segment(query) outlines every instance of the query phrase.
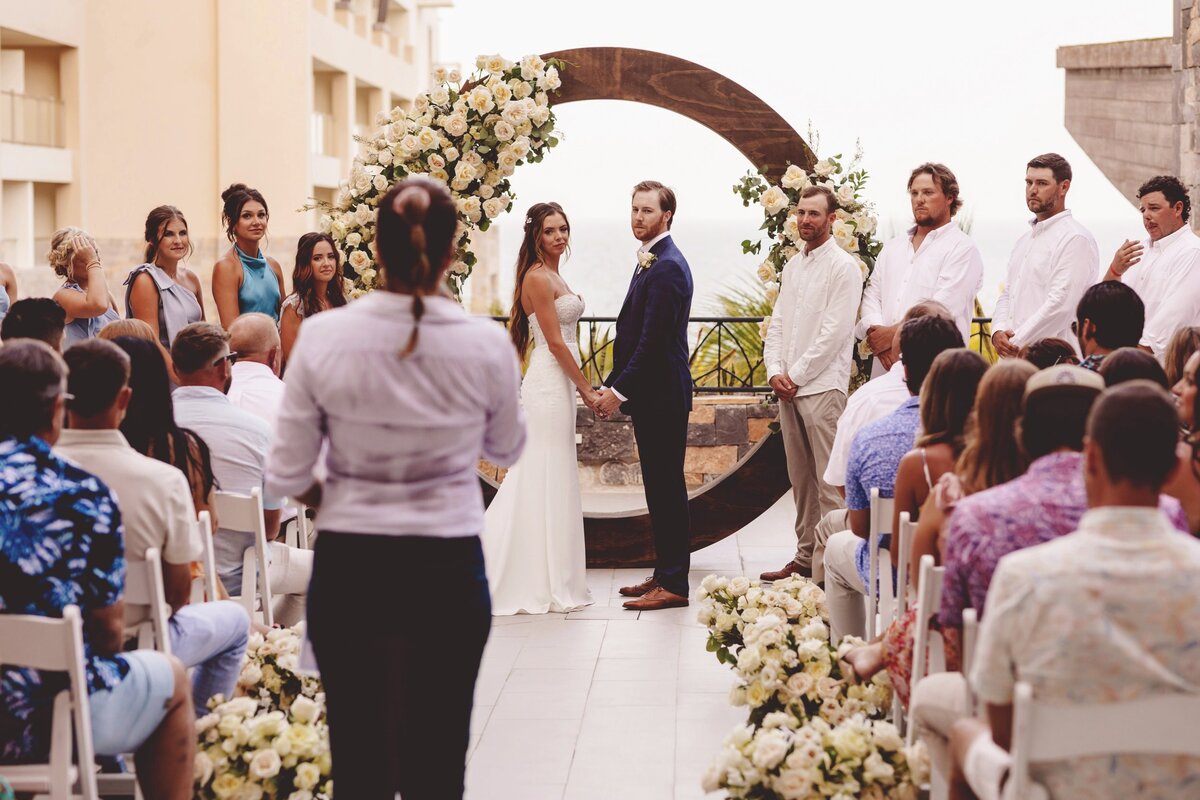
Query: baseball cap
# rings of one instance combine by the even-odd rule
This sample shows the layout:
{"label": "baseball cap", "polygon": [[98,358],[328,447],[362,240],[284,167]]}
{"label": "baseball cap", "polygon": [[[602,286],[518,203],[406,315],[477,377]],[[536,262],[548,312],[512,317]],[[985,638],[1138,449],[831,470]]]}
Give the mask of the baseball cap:
{"label": "baseball cap", "polygon": [[1058,388],[1073,388],[1101,392],[1106,388],[1104,380],[1098,373],[1073,365],[1062,364],[1049,367],[1039,371],[1030,377],[1026,384],[1024,395],[1026,399],[1039,391]]}

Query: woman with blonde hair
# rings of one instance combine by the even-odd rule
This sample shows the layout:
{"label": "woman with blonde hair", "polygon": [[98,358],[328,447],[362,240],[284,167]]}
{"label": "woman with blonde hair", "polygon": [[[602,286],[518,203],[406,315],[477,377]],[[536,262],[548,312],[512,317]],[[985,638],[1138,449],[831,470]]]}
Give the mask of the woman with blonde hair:
{"label": "woman with blonde hair", "polygon": [[53,298],[66,312],[66,325],[64,329],[63,349],[69,348],[74,343],[95,337],[106,324],[119,318],[114,299],[107,286],[98,246],[90,234],[80,228],[66,227],[55,232],[51,240],[51,248],[47,256],[50,265],[64,281],[61,287],[54,293]]}

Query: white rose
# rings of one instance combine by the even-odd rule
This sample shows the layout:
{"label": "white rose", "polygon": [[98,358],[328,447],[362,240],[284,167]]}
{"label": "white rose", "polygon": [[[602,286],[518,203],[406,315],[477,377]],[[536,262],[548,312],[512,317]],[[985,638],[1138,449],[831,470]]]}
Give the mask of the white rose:
{"label": "white rose", "polygon": [[489,219],[495,219],[507,210],[507,204],[500,198],[494,198],[487,200],[483,203],[483,208],[484,212]]}
{"label": "white rose", "polygon": [[797,217],[793,214],[789,214],[783,225],[782,232],[784,236],[792,242],[796,242],[800,240],[800,236]]}
{"label": "white rose", "polygon": [[765,298],[767,303],[773,307],[779,295],[779,290],[778,286],[771,286],[766,291]]}
{"label": "white rose", "polygon": [[876,746],[882,750],[899,751],[903,749],[905,742],[895,725],[884,720],[878,720],[873,723],[873,733]]}
{"label": "white rose", "polygon": [[793,164],[788,167],[781,179],[781,185],[788,189],[800,189],[807,185],[808,181],[808,174],[800,167]]}
{"label": "white rose", "polygon": [[288,795],[287,800],[314,800],[314,797],[311,791],[305,790],[297,790]]}
{"label": "white rose", "polygon": [[444,105],[449,103],[449,93],[446,87],[440,86],[430,91],[429,98],[432,103],[438,105]]}
{"label": "white rose", "polygon": [[502,120],[494,126],[494,133],[499,141],[504,142],[511,140],[515,135],[515,131],[512,125],[504,120]]}
{"label": "white rose", "polygon": [[853,252],[857,250],[857,236],[853,225],[841,220],[835,220],[832,226],[831,232],[833,236],[837,241],[838,245],[845,250]]}
{"label": "white rose", "polygon": [[205,752],[201,751],[196,753],[194,764],[194,782],[202,787],[206,785],[212,777],[214,769],[214,765],[212,760]]}
{"label": "white rose", "polygon": [[241,785],[230,797],[229,800],[261,800],[264,795],[264,791],[262,787],[256,784],[250,783]]}
{"label": "white rose", "polygon": [[836,199],[839,204],[843,206],[851,205],[855,199],[855,193],[854,188],[851,184],[847,183],[839,187],[835,194]]}
{"label": "white rose", "polygon": [[449,70],[447,78],[448,82],[455,84],[461,83],[462,78],[461,71],[456,68]]}
{"label": "white rose", "polygon": [[258,664],[252,661],[247,661],[240,674],[238,680],[238,685],[248,688],[256,686],[262,680],[262,672]]}
{"label": "white rose", "polygon": [[495,107],[494,99],[491,92],[484,86],[477,86],[472,90],[468,96],[468,104],[472,109],[481,114],[486,114],[492,111]]}
{"label": "white rose", "polygon": [[448,147],[443,152],[443,156],[446,162],[452,162],[458,159],[460,155],[458,149],[454,147]]}
{"label": "white rose", "polygon": [[765,283],[776,279],[776,272],[769,262],[765,261],[759,266],[756,274],[759,279]]}
{"label": "white rose", "polygon": [[890,783],[894,776],[894,768],[884,760],[878,752],[872,752],[865,759],[863,763],[864,772],[863,779],[868,782],[882,783]]}
{"label": "white rose", "polygon": [[444,183],[450,183],[450,177],[446,171],[443,169],[441,170],[433,170],[428,173],[428,177],[434,180]]}
{"label": "white rose", "polygon": [[761,652],[755,647],[745,647],[739,654],[737,660],[737,669],[744,674],[752,673],[761,667]]}
{"label": "white rose", "polygon": [[540,77],[545,66],[545,62],[537,55],[527,55],[520,61],[521,77],[526,81],[530,81]]}
{"label": "white rose", "polygon": [[511,166],[506,173],[493,169],[489,169],[484,180],[489,185],[496,187],[503,181],[507,174],[511,174],[513,170],[512,170]]}
{"label": "white rose", "polygon": [[477,191],[478,195],[484,199],[489,199],[495,194],[495,188],[485,183],[480,186]]}
{"label": "white rose", "polygon": [[391,149],[386,147],[378,151],[376,158],[379,164],[383,166],[388,166],[392,164],[394,160],[394,157]]}
{"label": "white rose", "polygon": [[276,776],[280,771],[282,764],[279,754],[272,749],[262,749],[253,754],[249,763],[249,774],[255,778],[263,780]]}
{"label": "white rose", "polygon": [[399,142],[399,147],[402,154],[406,157],[410,157],[420,150],[420,147],[415,136],[411,134],[405,134]]}
{"label": "white rose", "polygon": [[331,221],[329,224],[329,232],[333,235],[335,239],[341,239],[345,237],[346,233],[346,225],[340,221]]}
{"label": "white rose", "polygon": [[869,214],[862,214],[860,215],[855,215],[854,220],[856,228],[861,234],[869,236],[876,230],[877,225],[877,221],[875,217]]}
{"label": "white rose", "polygon": [[530,147],[529,139],[525,136],[519,136],[509,145],[509,149],[519,158],[523,158],[528,154]]}
{"label": "white rose", "polygon": [[416,135],[416,141],[420,150],[431,150],[437,147],[439,143],[438,137],[435,131],[429,127],[423,127]]}
{"label": "white rose", "polygon": [[492,92],[495,104],[500,108],[504,108],[512,98],[512,90],[508,85],[498,80],[489,83],[488,87]]}
{"label": "white rose", "polygon": [[788,732],[777,729],[764,729],[755,737],[753,754],[751,758],[754,765],[764,770],[772,769],[780,763],[787,754],[790,747]]}
{"label": "white rose", "polygon": [[434,68],[432,72],[432,80],[436,83],[444,83],[447,79],[447,68],[440,66]]}
{"label": "white rose", "polygon": [[533,92],[532,85],[527,81],[514,79],[509,82],[509,86],[512,91],[514,97],[520,101],[531,96]]}
{"label": "white rose", "polygon": [[462,261],[456,261],[451,266],[450,270],[453,274],[460,275],[465,275],[469,273],[471,269],[469,265]]}
{"label": "white rose", "polygon": [[360,204],[355,208],[354,215],[354,220],[360,225],[366,225],[374,219],[375,215],[374,209],[365,204]]}
{"label": "white rose", "polygon": [[485,57],[482,68],[495,75],[501,74],[511,67],[511,63],[498,54]]}
{"label": "white rose", "polygon": [[352,172],[350,179],[350,188],[357,194],[361,194],[365,192],[370,188],[372,180],[372,176],[364,170],[359,169]]}
{"label": "white rose", "polygon": [[759,202],[764,208],[769,215],[773,215],[783,210],[788,207],[789,203],[787,196],[782,189],[777,186],[772,186],[760,197]]}
{"label": "white rose", "polygon": [[364,250],[354,250],[350,255],[348,260],[350,265],[357,274],[369,267],[371,263],[370,257]]}
{"label": "white rose", "polygon": [[463,136],[468,132],[469,126],[464,115],[458,114],[452,114],[443,119],[442,126],[446,132],[452,136],[457,137]]}
{"label": "white rose", "polygon": [[828,159],[823,159],[814,164],[814,172],[818,177],[825,178],[834,173],[834,166]]}
{"label": "white rose", "polygon": [[479,153],[471,149],[462,156],[462,160],[470,164],[478,169],[483,163],[483,158]]}
{"label": "white rose", "polygon": [[384,175],[381,174],[374,177],[372,183],[373,187],[379,192],[386,192],[389,187],[389,183],[387,179]]}
{"label": "white rose", "polygon": [[519,158],[512,150],[506,150],[501,152],[497,160],[498,167],[503,175],[508,175],[512,173],[516,166]]}
{"label": "white rose", "polygon": [[352,248],[358,247],[358,246],[362,241],[362,236],[359,232],[355,231],[346,235],[345,240],[347,245]]}
{"label": "white rose", "polygon": [[308,762],[297,764],[294,783],[297,788],[307,790],[314,788],[320,780],[320,770],[315,764]]}
{"label": "white rose", "polygon": [[736,597],[746,594],[750,587],[750,583],[749,579],[743,576],[737,576],[730,581],[729,590],[730,594]]}
{"label": "white rose", "polygon": [[526,121],[528,117],[528,111],[522,102],[514,102],[505,106],[501,114],[503,120],[515,127]]}
{"label": "white rose", "polygon": [[864,728],[851,719],[834,730],[831,735],[831,745],[841,758],[848,760],[860,760],[866,757],[871,750],[871,744]]}
{"label": "white rose", "polygon": [[561,87],[561,80],[558,71],[555,67],[551,66],[545,70],[545,77],[541,85],[550,90],[556,90]]}
{"label": "white rose", "polygon": [[316,721],[319,715],[321,708],[320,704],[309,698],[301,695],[296,697],[290,709],[291,717],[296,721],[302,723],[310,723]]}
{"label": "white rose", "polygon": [[458,209],[460,213],[473,223],[479,222],[481,215],[481,201],[476,197],[461,198],[458,202]]}
{"label": "white rose", "polygon": [[549,108],[542,106],[536,106],[529,116],[530,119],[535,126],[540,127],[548,121],[550,114]]}

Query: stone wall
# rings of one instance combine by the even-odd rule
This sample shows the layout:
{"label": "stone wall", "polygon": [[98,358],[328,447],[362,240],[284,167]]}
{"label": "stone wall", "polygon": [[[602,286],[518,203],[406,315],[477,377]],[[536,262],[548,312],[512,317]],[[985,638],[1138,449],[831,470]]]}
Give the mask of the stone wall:
{"label": "stone wall", "polygon": [[[697,397],[689,420],[688,443],[684,469],[688,488],[695,489],[731,471],[759,440],[768,434],[777,416],[777,405],[765,402],[766,398],[758,394],[726,397]],[[641,484],[641,472],[631,420],[619,414],[607,420],[597,419],[592,412],[581,406],[577,418],[578,453],[581,489],[586,492],[621,491]],[[481,461],[480,471],[494,480],[502,481],[506,471]]]}

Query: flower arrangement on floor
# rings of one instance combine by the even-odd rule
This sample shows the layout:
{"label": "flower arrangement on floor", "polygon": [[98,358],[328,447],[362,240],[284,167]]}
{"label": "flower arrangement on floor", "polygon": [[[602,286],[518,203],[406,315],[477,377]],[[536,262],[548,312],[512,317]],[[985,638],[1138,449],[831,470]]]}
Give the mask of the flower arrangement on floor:
{"label": "flower arrangement on floor", "polygon": [[280,711],[287,713],[297,698],[302,697],[315,701],[320,697],[323,716],[323,687],[318,676],[300,672],[299,662],[304,630],[303,623],[293,627],[272,629],[266,636],[256,632],[250,635],[246,655],[238,681],[238,692],[253,699],[263,711]]}
{"label": "flower arrangement on floor", "polygon": [[392,184],[409,176],[422,174],[446,184],[457,204],[459,217],[455,260],[448,274],[449,288],[457,298],[477,259],[470,249],[470,231],[483,230],[513,206],[509,178],[520,164],[541,161],[547,151],[558,144],[550,97],[561,85],[561,62],[529,54],[516,63],[493,54],[477,58],[475,72],[464,81],[458,71],[434,70],[435,88],[417,96],[408,112],[399,107],[376,118],[377,130],[362,139],[363,153],[356,159],[347,185],[340,191],[321,223],[322,231],[331,233],[345,259],[347,276],[354,282],[350,294],[355,297],[375,288],[378,276],[374,246],[376,205]]}
{"label": "flower arrangement on floor", "polygon": [[730,797],[770,800],[812,797],[915,797],[916,787],[927,778],[928,765],[922,745],[906,750],[894,726],[883,719],[892,704],[892,688],[884,670],[862,685],[846,678],[840,664],[845,653],[863,640],[846,636],[839,644],[831,642],[824,592],[810,580],[796,575],[766,587],[758,581],[709,575],[698,590],[699,621],[709,629],[708,650],[731,668],[739,681],[730,694],[732,704],[749,707],[748,722],[733,732],[704,779],[705,791],[727,790]]}

